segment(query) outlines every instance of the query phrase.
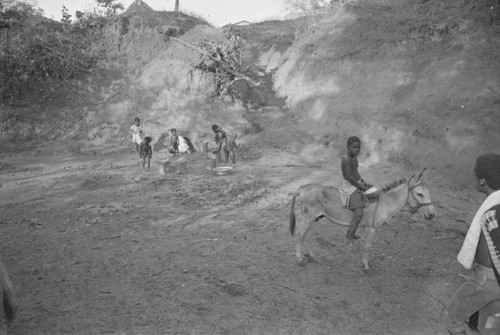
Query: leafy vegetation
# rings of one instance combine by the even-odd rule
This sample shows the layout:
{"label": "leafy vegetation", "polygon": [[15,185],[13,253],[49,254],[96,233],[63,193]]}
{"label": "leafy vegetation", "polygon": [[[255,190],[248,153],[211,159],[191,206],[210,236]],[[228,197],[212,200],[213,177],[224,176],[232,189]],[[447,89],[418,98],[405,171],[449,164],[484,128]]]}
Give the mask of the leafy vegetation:
{"label": "leafy vegetation", "polygon": [[[27,94],[38,84],[43,84],[45,79],[66,80],[78,79],[92,71],[103,57],[103,53],[101,49],[102,37],[100,30],[103,25],[103,18],[96,14],[84,13],[77,13],[74,23],[67,9],[63,5],[61,22],[53,21],[42,16],[43,11],[30,2],[18,0],[0,0],[0,81],[4,84],[0,86],[0,100],[7,103],[13,103]],[[97,1],[105,10],[106,15],[111,15],[124,6],[113,1]]]}
{"label": "leafy vegetation", "polygon": [[111,16],[116,15],[119,11],[123,11],[124,7],[122,3],[118,3],[113,0],[96,0],[99,6],[103,8],[101,14],[104,16]]}

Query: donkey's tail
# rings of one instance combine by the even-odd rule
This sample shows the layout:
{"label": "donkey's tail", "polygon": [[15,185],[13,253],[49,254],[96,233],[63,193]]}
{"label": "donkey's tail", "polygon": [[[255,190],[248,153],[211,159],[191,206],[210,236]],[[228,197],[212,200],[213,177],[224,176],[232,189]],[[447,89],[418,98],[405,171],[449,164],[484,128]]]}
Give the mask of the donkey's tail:
{"label": "donkey's tail", "polygon": [[295,212],[294,210],[296,197],[301,193],[297,192],[293,195],[291,202],[291,207],[290,211],[289,220],[290,231],[292,236],[294,235],[296,222],[295,216]]}
{"label": "donkey's tail", "polygon": [[14,289],[11,281],[6,270],[1,261],[0,262],[0,284],[2,289],[3,297],[3,306],[5,314],[7,321],[11,321],[15,318],[17,310],[17,304],[14,293]]}

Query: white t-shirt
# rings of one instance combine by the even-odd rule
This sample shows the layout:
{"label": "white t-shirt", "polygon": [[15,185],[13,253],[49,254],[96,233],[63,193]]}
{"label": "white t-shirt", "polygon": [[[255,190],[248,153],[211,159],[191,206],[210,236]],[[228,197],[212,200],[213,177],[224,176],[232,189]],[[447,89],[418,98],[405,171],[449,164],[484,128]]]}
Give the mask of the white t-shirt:
{"label": "white t-shirt", "polygon": [[133,133],[132,138],[132,142],[134,143],[141,144],[142,142],[142,135],[141,137],[142,130],[142,126],[133,124],[130,129],[131,129]]}

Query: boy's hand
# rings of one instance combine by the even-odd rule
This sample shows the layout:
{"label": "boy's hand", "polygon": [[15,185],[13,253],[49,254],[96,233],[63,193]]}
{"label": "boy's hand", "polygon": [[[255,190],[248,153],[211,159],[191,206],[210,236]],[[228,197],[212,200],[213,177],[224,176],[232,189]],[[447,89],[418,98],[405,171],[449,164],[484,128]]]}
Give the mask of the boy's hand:
{"label": "boy's hand", "polygon": [[360,185],[361,187],[359,188],[363,191],[365,191],[369,189],[370,187],[371,189],[371,185],[367,183],[363,182],[361,182]]}

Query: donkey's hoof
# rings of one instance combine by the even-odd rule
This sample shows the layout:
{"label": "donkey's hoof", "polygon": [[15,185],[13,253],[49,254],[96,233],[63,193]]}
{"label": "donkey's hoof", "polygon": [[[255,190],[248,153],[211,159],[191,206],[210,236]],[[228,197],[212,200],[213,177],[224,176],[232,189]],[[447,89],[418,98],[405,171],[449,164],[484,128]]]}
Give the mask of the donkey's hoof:
{"label": "donkey's hoof", "polygon": [[301,266],[305,266],[307,263],[307,259],[305,258],[303,258],[298,261],[297,262],[298,265]]}

